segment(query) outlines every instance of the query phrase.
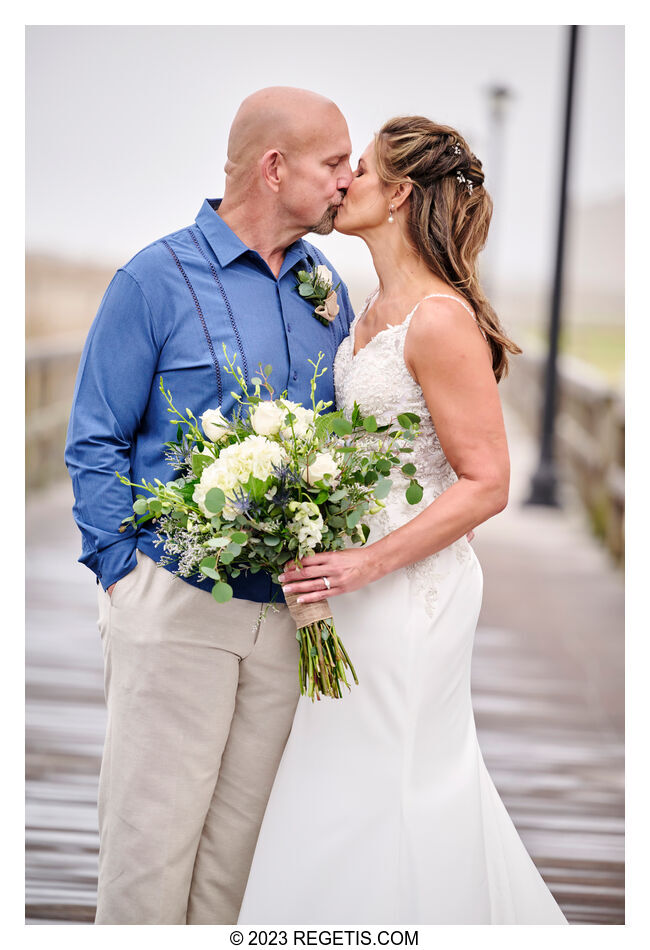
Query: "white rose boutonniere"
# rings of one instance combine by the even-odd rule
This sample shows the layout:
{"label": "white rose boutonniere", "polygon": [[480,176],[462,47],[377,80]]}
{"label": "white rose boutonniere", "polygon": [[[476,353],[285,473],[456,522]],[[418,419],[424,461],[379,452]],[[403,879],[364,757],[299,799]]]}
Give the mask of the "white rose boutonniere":
{"label": "white rose boutonniere", "polygon": [[316,304],[313,314],[323,325],[327,326],[335,319],[339,312],[339,306],[336,292],[339,286],[332,288],[332,272],[324,265],[317,265],[311,272],[302,270],[297,272],[297,282],[296,287],[301,297]]}

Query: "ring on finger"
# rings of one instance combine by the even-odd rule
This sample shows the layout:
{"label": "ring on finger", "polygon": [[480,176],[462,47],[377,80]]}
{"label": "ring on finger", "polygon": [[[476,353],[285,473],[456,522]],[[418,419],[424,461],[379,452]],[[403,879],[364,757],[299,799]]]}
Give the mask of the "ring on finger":
{"label": "ring on finger", "polygon": [[329,578],[325,576],[323,576],[323,580],[325,584],[325,586],[329,591],[331,588],[331,584]]}

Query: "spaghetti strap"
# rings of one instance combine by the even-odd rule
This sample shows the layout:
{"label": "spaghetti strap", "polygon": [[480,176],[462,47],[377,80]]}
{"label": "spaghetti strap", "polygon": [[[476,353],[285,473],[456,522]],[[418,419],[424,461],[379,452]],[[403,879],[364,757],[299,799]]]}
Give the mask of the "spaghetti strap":
{"label": "spaghetti strap", "polygon": [[488,341],[485,331],[478,322],[475,314],[468,304],[467,304],[457,296],[446,294],[430,294],[420,300],[406,318],[404,322],[406,323],[410,321],[413,315],[424,300],[430,299],[436,297],[450,299],[455,301],[461,305],[470,315],[476,324],[486,342]]}
{"label": "spaghetti strap", "polygon": [[476,316],[468,304],[467,304],[457,296],[447,294],[435,293],[426,296],[419,301],[408,315],[407,319],[413,315],[423,301],[436,297],[441,298],[452,299],[458,303],[476,320]]}

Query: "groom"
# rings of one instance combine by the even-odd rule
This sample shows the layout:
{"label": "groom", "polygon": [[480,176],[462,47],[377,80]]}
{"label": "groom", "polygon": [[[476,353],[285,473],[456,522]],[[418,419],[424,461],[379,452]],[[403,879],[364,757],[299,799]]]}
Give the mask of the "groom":
{"label": "groom", "polygon": [[316,399],[334,400],[332,366],[337,347],[348,332],[353,313],[344,284],[338,290],[340,313],[325,327],[313,315],[313,304],[298,296],[294,271],[328,263],[319,251],[301,238],[308,232],[328,234],[351,178],[349,133],[343,116],[331,100],[304,90],[276,87],[258,91],[243,101],[230,130],[223,201],[205,200],[194,223],[149,245],[114,275],[89,333],[79,367],[66,448],[66,460],[75,492],[74,516],[83,536],[81,559],[97,576],[108,720],[99,791],[100,844],[97,924],[235,924],[264,811],[298,699],[298,656],[294,625],[284,605],[264,613],[264,605],[282,594],[266,574],[244,575],[233,581],[234,600],[219,606],[194,578],[186,580],[155,565],[163,553],[150,523],[122,532],[121,521],[132,514],[133,492],[118,481],[116,470],[136,483],[173,478],[163,444],[174,437],[159,386],[160,375],[178,407],[190,407],[197,417],[210,408],[233,411],[232,382],[224,372],[223,342],[249,380],[259,365],[272,364],[271,384],[295,401],[310,401],[311,360],[322,350],[329,372],[319,379]]}

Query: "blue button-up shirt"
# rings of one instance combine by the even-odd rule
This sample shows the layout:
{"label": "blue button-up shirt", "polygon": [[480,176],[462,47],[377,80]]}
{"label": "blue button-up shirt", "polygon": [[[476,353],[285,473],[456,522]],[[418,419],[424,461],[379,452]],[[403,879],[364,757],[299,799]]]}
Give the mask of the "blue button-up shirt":
{"label": "blue button-up shirt", "polygon": [[[334,287],[341,277],[317,249],[302,239],[289,246],[277,279],[259,253],[247,247],[216,213],[219,201],[205,200],[194,224],[150,244],[117,272],[105,294],[85,344],[77,376],[65,454],[75,493],[74,516],[83,536],[81,561],[93,570],[105,590],[136,566],[136,548],[158,562],[165,551],[156,543],[155,527],[149,522],[120,534],[121,520],[131,515],[136,490],[119,483],[116,470],[135,482],[172,479],[176,475],[164,457],[164,443],[176,437],[159,385],[160,375],[181,412],[188,406],[198,418],[206,409],[219,407],[226,417],[235,409],[235,380],[224,372],[223,342],[249,381],[260,365],[272,364],[271,383],[278,395],[286,388],[289,399],[310,405],[311,364],[322,350],[328,371],[318,380],[316,398],[334,402],[333,363],[337,348],[348,333],[353,314],[345,285],[338,287],[340,311],[335,321],[326,327],[312,315],[314,304],[301,298],[296,289],[295,270],[325,264],[332,270]],[[283,599],[281,589],[264,573],[242,575],[231,582],[235,596],[259,602]],[[209,590],[211,586],[191,577],[188,582]]]}

